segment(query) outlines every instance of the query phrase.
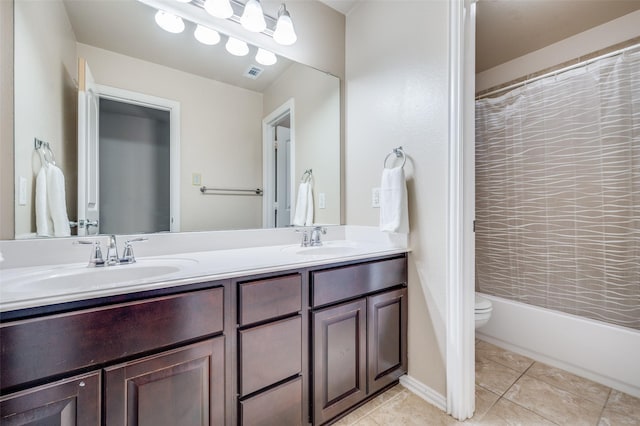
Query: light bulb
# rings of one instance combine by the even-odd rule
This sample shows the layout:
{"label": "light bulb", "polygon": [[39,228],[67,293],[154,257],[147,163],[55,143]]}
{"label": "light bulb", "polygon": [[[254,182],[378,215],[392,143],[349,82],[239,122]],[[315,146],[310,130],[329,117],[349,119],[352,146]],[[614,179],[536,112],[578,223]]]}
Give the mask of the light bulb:
{"label": "light bulb", "polygon": [[197,25],[196,29],[194,32],[194,37],[200,42],[207,45],[215,45],[219,43],[221,38],[219,33],[216,31],[207,27],[201,25]]}
{"label": "light bulb", "polygon": [[244,11],[241,17],[240,21],[243,27],[248,30],[254,32],[263,32],[266,28],[266,20],[265,22],[263,11],[261,6],[259,0],[248,0],[244,8]]}
{"label": "light bulb", "polygon": [[161,10],[159,10],[155,16],[155,20],[158,25],[163,29],[169,32],[174,33],[180,33],[185,29],[185,25],[182,18]]}
{"label": "light bulb", "polygon": [[273,65],[277,62],[277,58],[275,54],[269,51],[265,50],[261,48],[258,48],[257,55],[256,53],[255,59],[257,62],[263,65],[268,66]]}
{"label": "light bulb", "polygon": [[245,42],[232,37],[229,38],[225,46],[227,51],[233,55],[238,56],[244,56],[248,54],[249,50],[248,46]]}
{"label": "light bulb", "polygon": [[278,13],[278,18],[273,36],[274,40],[278,43],[282,45],[291,45],[295,43],[297,38],[290,15],[286,8],[284,4],[282,4]]}
{"label": "light bulb", "polygon": [[204,8],[207,12],[213,16],[218,18],[225,19],[232,17],[234,13],[231,5],[229,0],[206,0],[204,4]]}

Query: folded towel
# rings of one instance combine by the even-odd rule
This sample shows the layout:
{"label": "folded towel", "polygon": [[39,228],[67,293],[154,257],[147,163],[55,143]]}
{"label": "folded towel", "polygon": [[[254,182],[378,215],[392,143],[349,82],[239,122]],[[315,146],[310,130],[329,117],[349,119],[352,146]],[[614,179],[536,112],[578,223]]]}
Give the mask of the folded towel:
{"label": "folded towel", "polygon": [[36,232],[37,236],[52,236],[53,225],[51,222],[49,213],[47,197],[47,167],[43,166],[39,171],[36,178],[35,206],[36,218]]}
{"label": "folded towel", "polygon": [[49,214],[53,223],[54,236],[59,237],[70,236],[70,229],[69,220],[67,214],[65,187],[65,179],[63,173],[60,168],[50,163],[47,167],[47,197]]}
{"label": "folded towel", "polygon": [[385,168],[382,174],[380,193],[380,230],[385,232],[398,233],[409,233],[408,208],[408,201],[404,170],[401,166],[389,169]]}
{"label": "folded towel", "polygon": [[313,204],[312,186],[311,182],[302,182],[299,187],[294,216],[293,225],[296,226],[309,226],[313,224],[314,202]]}

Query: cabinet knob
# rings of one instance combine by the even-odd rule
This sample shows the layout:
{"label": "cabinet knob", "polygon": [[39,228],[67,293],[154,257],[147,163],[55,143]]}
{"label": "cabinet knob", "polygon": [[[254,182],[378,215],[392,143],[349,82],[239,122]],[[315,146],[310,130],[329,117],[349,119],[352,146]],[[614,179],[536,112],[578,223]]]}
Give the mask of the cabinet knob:
{"label": "cabinet knob", "polygon": [[85,387],[85,382],[83,381],[82,380],[79,384],[80,387]]}

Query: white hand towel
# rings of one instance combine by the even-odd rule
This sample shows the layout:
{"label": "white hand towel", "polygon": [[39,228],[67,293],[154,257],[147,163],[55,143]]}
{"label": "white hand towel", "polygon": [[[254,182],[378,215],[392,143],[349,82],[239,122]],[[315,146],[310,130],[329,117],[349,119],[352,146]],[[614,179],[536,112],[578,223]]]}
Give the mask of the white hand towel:
{"label": "white hand towel", "polygon": [[404,170],[401,166],[389,169],[385,168],[382,174],[380,193],[380,230],[385,232],[396,233],[409,233],[408,208],[408,201]]}
{"label": "white hand towel", "polygon": [[52,236],[53,225],[50,220],[47,196],[47,169],[44,165],[39,171],[36,178],[35,206],[36,218],[36,232],[38,236]]}
{"label": "white hand towel", "polygon": [[51,163],[47,168],[47,196],[49,212],[53,225],[54,236],[59,237],[70,236],[70,227],[67,212],[65,190],[65,179],[62,170]]}
{"label": "white hand towel", "polygon": [[307,219],[307,212],[308,200],[310,189],[310,183],[306,182],[302,182],[299,186],[298,193],[294,215],[293,226],[305,226]]}
{"label": "white hand towel", "polygon": [[307,194],[306,199],[307,203],[306,205],[306,209],[305,226],[309,226],[313,225],[314,217],[314,203],[312,189],[312,184],[310,180],[307,185]]}

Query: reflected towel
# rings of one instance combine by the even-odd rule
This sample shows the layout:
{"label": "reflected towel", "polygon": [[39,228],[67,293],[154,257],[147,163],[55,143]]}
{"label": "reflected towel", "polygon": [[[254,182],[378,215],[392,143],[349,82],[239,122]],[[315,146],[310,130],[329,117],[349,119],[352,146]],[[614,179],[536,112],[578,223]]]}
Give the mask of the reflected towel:
{"label": "reflected towel", "polygon": [[59,237],[70,236],[70,227],[67,213],[65,189],[65,179],[62,170],[51,163],[47,168],[47,197],[49,214],[53,223],[54,236]]}
{"label": "reflected towel", "polygon": [[51,222],[49,213],[47,197],[47,166],[40,168],[36,178],[35,199],[36,225],[36,232],[37,236],[52,236],[53,225]]}
{"label": "reflected towel", "polygon": [[409,233],[408,208],[408,201],[404,170],[401,166],[389,169],[385,168],[382,174],[380,193],[380,230],[385,232],[396,233]]}
{"label": "reflected towel", "polygon": [[309,226],[313,224],[313,218],[314,208],[311,182],[302,182],[299,187],[298,192],[293,223],[294,226]]}

